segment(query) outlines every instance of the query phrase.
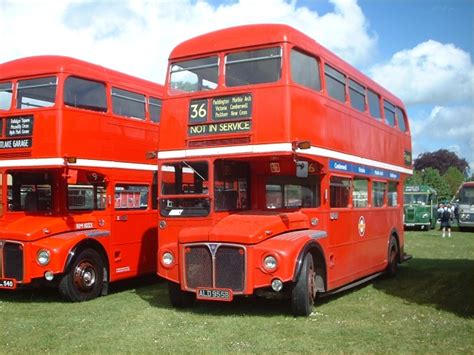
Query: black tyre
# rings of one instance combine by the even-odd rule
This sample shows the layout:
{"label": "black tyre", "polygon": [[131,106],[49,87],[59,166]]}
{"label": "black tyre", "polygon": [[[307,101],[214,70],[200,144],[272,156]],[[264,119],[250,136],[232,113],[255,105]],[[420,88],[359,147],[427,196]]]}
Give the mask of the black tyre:
{"label": "black tyre", "polygon": [[386,275],[389,277],[394,277],[396,274],[398,270],[399,258],[399,250],[396,238],[392,236],[391,235],[388,250],[388,263],[386,271]]}
{"label": "black tyre", "polygon": [[301,271],[297,281],[292,290],[291,297],[293,316],[309,316],[312,312],[317,292],[317,276],[312,255],[308,252],[304,258]]}
{"label": "black tyre", "polygon": [[182,291],[179,284],[172,282],[168,282],[168,290],[170,301],[172,305],[177,308],[185,308],[190,307],[194,304],[195,300],[195,294],[190,292]]}
{"label": "black tyre", "polygon": [[90,300],[98,297],[101,293],[104,281],[104,268],[103,261],[99,254],[94,249],[84,249],[74,260],[68,270],[59,283],[59,292],[64,299],[74,302],[81,302]]}

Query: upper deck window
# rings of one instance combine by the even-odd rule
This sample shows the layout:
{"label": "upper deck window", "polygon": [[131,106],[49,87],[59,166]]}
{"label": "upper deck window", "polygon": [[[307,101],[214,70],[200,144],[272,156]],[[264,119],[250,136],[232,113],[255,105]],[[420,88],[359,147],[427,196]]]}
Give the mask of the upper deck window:
{"label": "upper deck window", "polygon": [[381,119],[380,101],[379,98],[378,94],[377,94],[371,90],[368,90],[368,101],[370,113],[372,117],[379,119]]}
{"label": "upper deck window", "polygon": [[49,107],[54,105],[56,95],[57,79],[55,76],[42,78],[25,80],[18,81],[17,96],[17,108],[22,109],[27,109],[45,107]]}
{"label": "upper deck window", "polygon": [[326,64],[325,67],[325,74],[326,86],[328,94],[339,101],[344,102],[346,101],[345,83],[346,79],[345,75],[330,66]]}
{"label": "upper deck window", "polygon": [[170,73],[170,84],[171,94],[178,94],[182,92],[192,92],[212,90],[217,87],[218,77],[218,57],[216,56],[209,57],[179,62],[171,64]]}
{"label": "upper deck window", "polygon": [[162,105],[162,100],[156,98],[150,97],[149,100],[150,121],[157,123],[160,122],[161,113]]}
{"label": "upper deck window", "polygon": [[315,58],[305,54],[297,50],[293,49],[291,51],[291,73],[293,81],[304,86],[318,91],[321,90],[320,74],[319,65],[319,61]]}
{"label": "upper deck window", "polygon": [[75,77],[70,77],[66,79],[64,90],[64,103],[69,106],[103,112],[107,111],[106,95],[105,84],[102,83]]}
{"label": "upper deck window", "polygon": [[366,111],[365,110],[365,88],[361,85],[354,81],[350,79],[349,80],[349,90],[351,106],[356,109],[362,112]]}
{"label": "upper deck window", "polygon": [[134,93],[126,90],[116,88],[112,88],[112,103],[113,113],[122,116],[141,119],[145,119],[145,96],[141,94]]}
{"label": "upper deck window", "polygon": [[396,113],[398,126],[401,131],[406,132],[407,130],[407,128],[405,122],[405,117],[403,112],[400,108],[396,107]]}
{"label": "upper deck window", "polygon": [[396,122],[395,117],[395,106],[389,102],[384,100],[384,110],[385,118],[387,122],[390,126],[394,127]]}
{"label": "upper deck window", "polygon": [[244,51],[235,53],[231,53],[226,56],[225,75],[225,82],[226,86],[231,87],[256,84],[275,82],[279,80],[281,76],[281,63],[282,51],[281,47],[275,47],[248,51]]}
{"label": "upper deck window", "polygon": [[2,82],[4,83],[0,83],[0,110],[6,110],[10,109],[12,100],[12,83],[10,82]]}

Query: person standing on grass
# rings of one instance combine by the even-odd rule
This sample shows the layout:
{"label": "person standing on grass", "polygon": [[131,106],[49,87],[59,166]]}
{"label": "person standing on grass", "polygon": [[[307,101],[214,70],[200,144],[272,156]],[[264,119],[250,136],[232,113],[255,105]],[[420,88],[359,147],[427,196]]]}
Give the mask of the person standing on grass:
{"label": "person standing on grass", "polygon": [[444,239],[446,234],[446,229],[448,232],[448,237],[451,237],[451,226],[450,222],[452,218],[453,214],[453,209],[451,205],[450,204],[444,205],[441,204],[441,206],[438,210],[438,214],[441,222],[442,236]]}

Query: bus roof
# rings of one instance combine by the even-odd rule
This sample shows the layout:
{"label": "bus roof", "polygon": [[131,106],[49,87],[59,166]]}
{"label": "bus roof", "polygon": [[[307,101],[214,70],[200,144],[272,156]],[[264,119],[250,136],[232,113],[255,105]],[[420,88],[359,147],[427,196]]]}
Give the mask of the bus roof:
{"label": "bus roof", "polygon": [[0,80],[6,80],[21,77],[40,75],[44,74],[67,73],[84,76],[113,83],[119,83],[142,90],[156,91],[159,90],[158,94],[162,94],[163,87],[159,84],[110,69],[95,64],[70,57],[53,55],[46,55],[42,56],[36,56],[21,58],[0,64]]}
{"label": "bus roof", "polygon": [[253,24],[226,28],[195,37],[183,42],[175,47],[169,56],[169,60],[172,61],[190,56],[196,56],[223,51],[275,43],[290,43],[308,52],[316,54],[340,69],[342,69],[351,77],[364,83],[364,84],[377,91],[398,106],[404,107],[401,100],[351,65],[320,44],[310,37],[290,26],[281,24]]}

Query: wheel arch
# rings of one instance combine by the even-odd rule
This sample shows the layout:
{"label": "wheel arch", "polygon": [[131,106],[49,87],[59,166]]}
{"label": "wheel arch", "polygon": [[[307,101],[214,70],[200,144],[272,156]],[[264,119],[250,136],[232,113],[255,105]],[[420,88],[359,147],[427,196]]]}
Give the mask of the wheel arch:
{"label": "wheel arch", "polygon": [[311,240],[305,244],[299,253],[296,261],[296,265],[292,281],[295,282],[297,281],[302,269],[305,255],[308,253],[312,254],[313,261],[316,269],[322,270],[322,276],[324,283],[324,291],[327,290],[327,266],[324,252],[322,247],[315,240]]}
{"label": "wheel arch", "polygon": [[[390,243],[391,236],[392,237],[394,237],[397,244],[398,252],[399,256],[398,254],[399,263],[403,262],[402,257],[402,252],[400,248],[400,237],[397,228],[392,228],[392,229],[389,235],[388,242],[388,246]],[[389,257],[390,250],[388,250],[388,254],[387,257]]]}
{"label": "wheel arch", "polygon": [[64,273],[68,273],[76,255],[78,255],[83,251],[87,249],[92,249],[96,251],[102,259],[104,266],[104,284],[102,290],[102,295],[106,295],[108,292],[108,285],[110,281],[110,268],[109,259],[106,251],[103,245],[96,240],[92,238],[85,238],[72,247],[68,254],[65,265],[64,269]]}

